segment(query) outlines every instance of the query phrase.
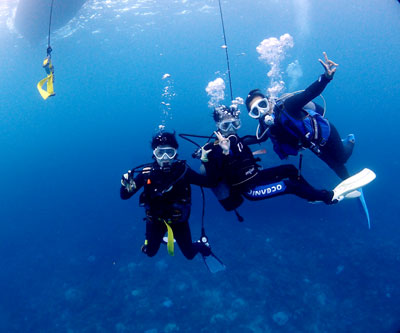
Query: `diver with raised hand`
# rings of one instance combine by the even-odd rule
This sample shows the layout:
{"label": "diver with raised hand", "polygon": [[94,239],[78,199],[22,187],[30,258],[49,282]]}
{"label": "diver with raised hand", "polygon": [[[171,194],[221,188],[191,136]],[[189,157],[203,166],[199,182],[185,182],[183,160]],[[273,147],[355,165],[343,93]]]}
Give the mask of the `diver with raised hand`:
{"label": "diver with raised hand", "polygon": [[322,160],[343,180],[349,177],[349,173],[345,165],[353,150],[355,139],[353,134],[348,135],[346,139],[342,140],[335,126],[324,117],[324,108],[311,101],[319,96],[328,84],[332,80],[338,65],[327,57],[327,53],[323,52],[325,62],[319,59],[319,61],[326,71],[319,78],[307,88],[299,93],[287,94],[277,99],[267,97],[258,89],[250,91],[245,101],[249,116],[259,120],[259,124],[256,135],[260,140],[264,141],[270,138],[273,144],[274,150],[281,159],[286,159],[290,155],[297,155],[300,150],[307,148],[312,151]]}
{"label": "diver with raised hand", "polygon": [[242,219],[236,210],[243,202],[243,197],[252,201],[262,200],[286,194],[293,194],[311,202],[321,201],[327,204],[333,204],[347,197],[355,197],[360,194],[355,189],[363,186],[372,180],[370,173],[365,179],[365,183],[358,182],[355,188],[351,178],[341,183],[332,191],[314,189],[300,174],[297,168],[290,164],[265,169],[261,169],[249,146],[261,142],[256,136],[246,136],[242,138],[237,135],[237,131],[241,127],[240,112],[235,104],[229,108],[223,105],[214,109],[213,116],[217,128],[215,141],[205,144],[201,151],[201,160],[209,177],[218,185],[212,190],[226,211],[235,211],[240,222]]}
{"label": "diver with raised hand", "polygon": [[174,133],[162,132],[153,137],[151,144],[155,161],[141,167],[139,172],[137,168],[130,170],[121,177],[120,197],[125,200],[130,198],[143,187],[144,191],[140,194],[139,204],[145,208],[146,239],[141,251],[151,258],[157,253],[163,241],[164,235],[168,234],[167,248],[170,255],[174,254],[174,238],[185,257],[190,260],[200,253],[205,256],[212,254],[209,244],[203,241],[192,242],[191,233],[188,221],[190,216],[191,204],[191,184],[208,187],[212,185],[207,177],[198,174],[191,169],[184,160],[177,159],[178,144]]}

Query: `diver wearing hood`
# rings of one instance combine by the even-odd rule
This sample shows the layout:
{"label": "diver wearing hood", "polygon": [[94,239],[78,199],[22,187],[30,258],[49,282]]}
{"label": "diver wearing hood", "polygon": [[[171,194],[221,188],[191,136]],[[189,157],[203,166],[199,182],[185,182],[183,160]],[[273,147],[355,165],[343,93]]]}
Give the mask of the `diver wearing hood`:
{"label": "diver wearing hood", "polygon": [[120,193],[121,198],[125,200],[130,198],[143,187],[144,189],[140,197],[139,204],[145,208],[146,234],[146,240],[141,250],[151,258],[157,253],[163,240],[164,234],[168,234],[167,248],[170,255],[174,254],[174,237],[186,259],[192,260],[198,252],[207,257],[211,252],[209,245],[200,241],[192,243],[191,233],[188,221],[191,207],[191,184],[207,187],[212,186],[207,177],[195,173],[183,160],[177,160],[178,144],[174,133],[163,132],[153,137],[151,145],[155,162],[145,165],[135,177],[135,168],[122,175]]}
{"label": "diver wearing hood", "polygon": [[315,189],[300,175],[296,167],[288,164],[262,170],[248,145],[258,144],[262,142],[254,136],[246,136],[242,138],[237,135],[237,130],[242,126],[239,118],[240,112],[236,106],[221,106],[214,109],[213,117],[218,129],[215,133],[217,139],[203,146],[201,160],[206,169],[207,175],[219,185],[213,191],[222,206],[228,211],[234,210],[242,204],[244,197],[252,201],[262,200],[286,194],[294,194],[309,201],[322,201],[328,204],[335,203],[333,191]]}
{"label": "diver wearing hood", "polygon": [[345,164],[352,153],[355,141],[354,135],[350,134],[346,139],[342,140],[336,128],[324,116],[324,108],[311,101],[319,96],[333,77],[338,65],[329,59],[324,51],[325,62],[319,59],[326,72],[316,81],[302,92],[287,95],[277,99],[267,97],[258,89],[250,91],[246,99],[246,106],[250,117],[260,120],[256,135],[262,142],[271,137],[274,150],[281,159],[286,159],[290,155],[297,155],[300,150],[307,148],[312,151],[322,160],[343,180],[350,176]]}

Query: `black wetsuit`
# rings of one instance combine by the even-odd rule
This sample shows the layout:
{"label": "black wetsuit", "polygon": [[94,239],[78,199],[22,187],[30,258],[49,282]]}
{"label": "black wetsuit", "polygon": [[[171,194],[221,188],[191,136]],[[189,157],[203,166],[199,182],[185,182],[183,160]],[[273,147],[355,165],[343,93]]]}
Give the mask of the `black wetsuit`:
{"label": "black wetsuit", "polygon": [[229,136],[230,144],[230,148],[229,155],[224,155],[221,148],[216,141],[205,146],[205,150],[212,149],[208,156],[208,162],[204,163],[207,167],[207,175],[216,182],[218,182],[218,186],[213,190],[222,206],[228,211],[236,209],[243,201],[243,197],[252,201],[256,201],[270,198],[286,194],[293,194],[309,201],[322,201],[328,204],[332,203],[333,191],[319,190],[312,187],[303,177],[298,175],[298,171],[296,167],[289,164],[261,170],[249,147],[252,144],[260,143],[255,136],[246,136],[241,138],[236,135]]}
{"label": "black wetsuit", "polygon": [[[345,165],[353,150],[354,144],[349,142],[343,143],[337,130],[333,124],[329,122],[330,130],[330,134],[326,142],[322,145],[318,145],[318,149],[313,151],[321,159],[343,180],[350,176]],[[275,120],[280,116],[281,108],[283,107],[289,115],[296,119],[302,119],[306,117],[308,113],[302,108],[308,103],[320,95],[330,81],[322,74],[320,78],[303,91],[299,93],[284,99],[283,104],[280,108],[277,104],[274,108]],[[276,121],[275,124],[271,126],[269,130],[261,139],[264,141],[270,137],[275,141],[288,145],[293,149],[293,153],[289,153],[285,156],[278,154],[282,159],[287,157],[287,155],[296,155],[298,150],[302,148],[310,148],[303,142],[299,142],[299,137],[290,132],[287,127]],[[260,118],[260,133],[264,132],[266,128],[264,121]]]}
{"label": "black wetsuit", "polygon": [[168,170],[160,168],[156,162],[143,169],[134,179],[136,185],[136,189],[129,193],[124,186],[121,186],[120,195],[122,199],[129,199],[144,186],[144,190],[140,197],[140,205],[145,207],[146,213],[146,241],[143,250],[150,258],[158,252],[164,236],[167,231],[166,221],[172,229],[175,239],[185,257],[190,260],[194,258],[196,254],[200,252],[204,255],[210,255],[210,249],[202,243],[192,243],[191,233],[188,221],[190,216],[191,200],[191,184],[208,187],[213,184],[209,182],[207,177],[200,175],[192,170],[184,161],[176,161]]}

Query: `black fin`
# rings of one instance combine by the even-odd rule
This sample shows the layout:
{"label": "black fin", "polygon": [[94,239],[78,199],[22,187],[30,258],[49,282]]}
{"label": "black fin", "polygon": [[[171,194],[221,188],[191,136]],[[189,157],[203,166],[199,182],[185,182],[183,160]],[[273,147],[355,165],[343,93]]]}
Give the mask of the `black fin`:
{"label": "black fin", "polygon": [[244,220],[244,218],[240,215],[236,209],[234,209],[234,211],[236,215],[239,222],[243,222]]}

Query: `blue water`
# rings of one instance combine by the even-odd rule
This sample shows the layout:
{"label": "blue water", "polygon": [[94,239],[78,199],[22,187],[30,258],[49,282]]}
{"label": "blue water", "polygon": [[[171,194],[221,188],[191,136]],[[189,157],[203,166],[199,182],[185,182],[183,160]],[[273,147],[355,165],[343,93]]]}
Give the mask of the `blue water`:
{"label": "blue water", "polygon": [[[303,89],[324,71],[317,60],[324,51],[339,64],[338,71],[324,93],[327,104],[327,115],[343,136],[354,133],[358,142],[348,165],[352,173],[367,167],[376,172],[378,178],[364,189],[370,212],[372,227],[369,231],[365,218],[356,201],[347,201],[334,206],[312,205],[295,197],[287,196],[256,203],[247,202],[239,209],[246,222],[238,223],[234,215],[223,211],[210,191],[206,191],[206,228],[213,250],[226,263],[227,271],[211,276],[199,257],[188,262],[179,251],[171,258],[163,247],[152,260],[139,252],[144,239],[143,210],[137,205],[137,196],[125,202],[119,198],[120,177],[126,170],[151,160],[150,138],[162,122],[171,131],[209,135],[214,129],[205,88],[209,82],[221,76],[226,80],[226,63],[217,1],[88,1],[68,27],[54,33],[52,39],[56,97],[42,101],[35,87],[44,74],[41,64],[45,55],[46,41],[33,45],[7,26],[17,2],[9,0],[0,4],[0,136],[1,140],[0,189],[0,332],[395,332],[400,329],[400,242],[398,178],[399,163],[400,83],[400,4],[394,0],[319,1],[315,0],[222,1],[230,55],[234,95],[244,97],[251,88],[268,88],[267,66],[258,59],[256,48],[263,39],[288,33],[294,38],[294,47],[287,51],[281,70],[297,59],[303,72],[293,90]],[[339,180],[321,161],[306,152],[303,163],[303,174],[314,186],[332,188]],[[193,189],[192,233],[195,240],[200,234],[201,200],[199,189]],[[180,155],[196,169],[200,165],[190,157],[195,146],[181,140]],[[243,110],[241,135],[254,133],[256,125]],[[282,163],[273,153],[270,143],[266,143],[267,154],[261,163],[266,167]],[[164,88],[167,83],[174,87],[167,115],[162,106]],[[171,81],[161,80],[164,73],[171,73]]]}

